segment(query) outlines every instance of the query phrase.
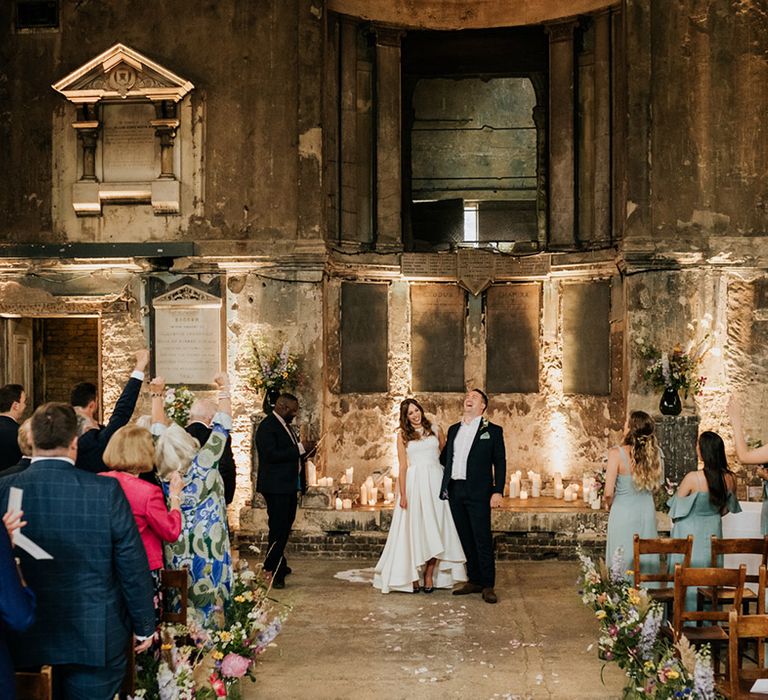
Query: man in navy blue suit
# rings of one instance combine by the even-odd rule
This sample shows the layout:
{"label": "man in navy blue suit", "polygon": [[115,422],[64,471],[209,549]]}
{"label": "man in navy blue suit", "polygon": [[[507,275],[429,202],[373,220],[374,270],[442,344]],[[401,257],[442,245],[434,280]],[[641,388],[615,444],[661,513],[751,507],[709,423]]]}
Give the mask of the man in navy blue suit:
{"label": "man in navy blue suit", "polygon": [[491,522],[491,509],[501,506],[506,474],[506,459],[502,427],[489,422],[483,415],[488,405],[488,397],[481,389],[472,389],[465,395],[463,420],[449,428],[441,459],[444,471],[440,497],[449,501],[451,511],[467,561],[468,582],[453,591],[454,596],[481,592],[484,602],[496,604],[495,581],[495,568]]}
{"label": "man in navy blue suit", "polygon": [[11,485],[23,490],[24,534],[54,558],[37,560],[23,552],[19,553],[27,582],[37,597],[37,619],[27,631],[8,636],[15,667],[53,666],[57,696],[69,700],[112,700],[125,674],[130,635],[137,637],[137,650],[148,648],[155,630],[152,583],[147,557],[129,505],[118,482],[75,468],[77,449],[77,418],[71,405],[50,402],[38,408],[32,418],[33,458],[27,470],[0,479],[0,513],[6,510]]}

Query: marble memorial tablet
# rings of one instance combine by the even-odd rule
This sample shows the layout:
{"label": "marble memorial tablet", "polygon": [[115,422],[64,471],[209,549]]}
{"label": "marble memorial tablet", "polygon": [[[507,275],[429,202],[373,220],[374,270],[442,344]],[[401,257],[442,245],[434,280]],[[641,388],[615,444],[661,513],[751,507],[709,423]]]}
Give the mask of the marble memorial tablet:
{"label": "marble memorial tablet", "polygon": [[345,393],[365,393],[386,392],[388,388],[388,284],[344,282],[342,285],[341,304],[341,390]]}
{"label": "marble memorial tablet", "polygon": [[464,390],[464,343],[465,291],[454,284],[411,285],[411,327],[412,383],[413,391],[460,392]]}
{"label": "marble memorial tablet", "polygon": [[567,284],[563,285],[562,297],[563,369],[563,389],[566,394],[580,394],[605,395],[609,393],[610,351],[610,283],[606,279],[587,283]]}
{"label": "marble memorial tablet", "polygon": [[104,105],[103,139],[103,178],[105,182],[141,182],[153,180],[159,176],[159,161],[155,151],[159,149],[154,129],[149,122],[156,117],[152,104],[133,103]]}
{"label": "marble memorial tablet", "polygon": [[153,303],[154,311],[154,342],[155,374],[164,377],[168,384],[206,385],[211,384],[214,376],[222,368],[221,322],[221,299],[190,286],[186,285],[180,288],[156,298]]}
{"label": "marble memorial tablet", "polygon": [[492,393],[537,393],[539,388],[540,314],[541,286],[538,282],[491,286],[487,292],[487,333],[486,350],[488,391]]}

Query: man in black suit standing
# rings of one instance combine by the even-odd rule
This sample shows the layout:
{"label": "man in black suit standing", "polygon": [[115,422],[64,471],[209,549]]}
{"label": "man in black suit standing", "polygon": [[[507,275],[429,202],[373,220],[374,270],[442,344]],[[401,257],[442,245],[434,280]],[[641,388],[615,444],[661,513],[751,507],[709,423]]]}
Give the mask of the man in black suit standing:
{"label": "man in black suit standing", "polygon": [[[197,399],[190,408],[189,422],[185,428],[186,432],[198,440],[201,446],[206,443],[212,431],[211,424],[213,417],[217,410],[217,406],[213,401],[205,399]],[[233,500],[236,484],[236,471],[232,449],[231,436],[228,436],[218,466],[224,485],[225,502],[228,506]]]}
{"label": "man in black suit standing", "polygon": [[155,632],[152,580],[145,550],[129,504],[119,483],[75,468],[77,418],[71,406],[63,403],[47,403],[37,409],[32,418],[33,457],[31,465],[23,472],[0,478],[0,512],[6,512],[11,486],[22,489],[22,509],[27,523],[22,532],[53,558],[38,560],[20,551],[24,575],[37,600],[36,620],[27,631],[12,635],[9,646],[17,668],[52,664],[57,697],[111,700],[120,687],[126,669],[129,638],[136,635],[137,650],[147,649]]}
{"label": "man in black suit standing", "polygon": [[21,452],[17,443],[17,436],[20,420],[26,408],[26,395],[22,386],[18,384],[8,384],[0,388],[0,473],[4,470],[17,464],[21,458]]}
{"label": "man in black suit standing", "polygon": [[451,511],[467,561],[468,582],[453,591],[454,596],[480,592],[486,603],[496,603],[494,554],[491,527],[491,509],[501,506],[506,475],[506,461],[503,430],[483,417],[489,400],[481,389],[472,389],[465,395],[463,420],[449,428],[445,445],[441,455],[444,472],[440,497],[449,500]]}
{"label": "man in black suit standing", "polygon": [[285,578],[291,571],[284,558],[284,552],[296,514],[298,499],[297,492],[301,490],[300,477],[302,458],[309,450],[300,442],[291,428],[291,424],[300,409],[296,396],[286,393],[277,399],[273,412],[261,421],[256,431],[255,441],[258,457],[257,491],[263,495],[267,506],[269,535],[267,553],[264,564],[264,570],[272,574],[272,584],[275,589],[285,588]]}
{"label": "man in black suit standing", "polygon": [[96,385],[84,381],[73,388],[70,401],[83,424],[78,441],[78,447],[76,467],[96,474],[108,470],[102,459],[103,454],[109,441],[114,433],[129,422],[135,409],[149,361],[149,350],[143,349],[135,353],[135,367],[118,400],[109,421],[106,426],[101,426],[96,419],[98,405]]}

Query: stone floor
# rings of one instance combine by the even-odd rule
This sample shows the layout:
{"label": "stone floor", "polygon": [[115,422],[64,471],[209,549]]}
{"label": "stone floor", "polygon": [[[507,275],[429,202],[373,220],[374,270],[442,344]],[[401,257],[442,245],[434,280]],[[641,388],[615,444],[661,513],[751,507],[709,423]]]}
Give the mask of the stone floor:
{"label": "stone floor", "polygon": [[[605,667],[601,684],[601,664],[596,655],[596,622],[576,593],[577,563],[568,562],[502,562],[498,564],[498,605],[488,605],[477,595],[457,597],[446,591],[416,595],[392,593],[384,596],[370,586],[372,562],[356,560],[301,559],[294,557],[289,561],[294,571],[283,591],[275,591],[275,597],[294,606],[276,647],[268,649],[257,668],[257,682],[245,687],[244,700],[269,697],[294,698],[383,698],[533,698],[592,699],[620,698],[625,677],[613,664]],[[340,572],[355,572],[364,581],[354,582],[333,577]]]}

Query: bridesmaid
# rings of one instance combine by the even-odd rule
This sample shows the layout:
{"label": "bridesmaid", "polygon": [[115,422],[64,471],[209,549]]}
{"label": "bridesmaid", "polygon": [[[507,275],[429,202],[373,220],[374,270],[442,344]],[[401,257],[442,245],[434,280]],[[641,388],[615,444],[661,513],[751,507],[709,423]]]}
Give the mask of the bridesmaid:
{"label": "bridesmaid", "polygon": [[[661,452],[655,433],[655,424],[651,417],[643,411],[632,411],[627,419],[623,443],[609,451],[605,487],[605,501],[610,510],[607,533],[606,562],[610,567],[616,550],[622,549],[625,571],[633,568],[633,541],[635,532],[642,538],[657,538],[656,513],[653,493],[663,481],[663,465]],[[643,571],[658,571],[659,561],[658,555],[644,555],[640,565]]]}
{"label": "bridesmaid", "polygon": [[[735,495],[735,477],[728,467],[723,440],[717,433],[706,431],[700,435],[697,446],[697,453],[704,466],[703,470],[692,471],[685,475],[670,503],[670,517],[673,521],[672,538],[685,538],[690,534],[694,536],[691,567],[711,567],[711,536],[722,537],[722,516],[728,512],[737,513],[742,510]],[[688,589],[685,609],[696,610],[696,589]],[[672,556],[672,566],[683,559],[679,556]]]}
{"label": "bridesmaid", "polygon": [[761,511],[761,535],[768,535],[768,471],[764,465],[768,464],[768,444],[750,450],[747,445],[743,429],[741,408],[734,396],[730,396],[727,408],[730,418],[733,431],[733,437],[738,460],[744,465],[761,465],[755,472],[763,481],[763,501]]}

